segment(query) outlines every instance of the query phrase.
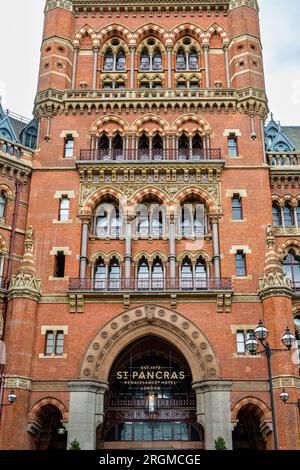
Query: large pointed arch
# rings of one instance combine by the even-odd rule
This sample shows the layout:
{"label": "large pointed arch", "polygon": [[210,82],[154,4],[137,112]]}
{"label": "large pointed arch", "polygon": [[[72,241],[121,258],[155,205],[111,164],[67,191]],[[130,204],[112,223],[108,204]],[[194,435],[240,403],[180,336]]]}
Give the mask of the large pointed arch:
{"label": "large pointed arch", "polygon": [[202,188],[200,188],[196,186],[192,186],[188,187],[181,190],[175,195],[174,200],[179,206],[186,199],[192,195],[199,196],[206,204],[210,215],[214,214],[218,214],[219,211],[217,202],[211,194],[210,194]]}
{"label": "large pointed arch", "polygon": [[277,251],[279,258],[282,261],[287,256],[288,252],[292,249],[295,251],[296,255],[300,257],[300,241],[295,239],[288,239],[281,243],[278,248]]}
{"label": "large pointed arch", "polygon": [[105,186],[97,190],[88,197],[84,202],[81,211],[80,215],[91,216],[94,209],[101,200],[103,198],[108,195],[109,195],[114,199],[119,202],[122,207],[126,207],[127,203],[127,199],[125,195],[120,191],[116,189],[109,186]]}
{"label": "large pointed arch", "polygon": [[169,204],[170,200],[168,194],[161,189],[152,186],[148,186],[139,190],[135,193],[133,195],[130,201],[132,205],[137,204],[143,201],[144,198],[149,195],[150,196],[152,195],[153,197],[158,199],[162,204]]}
{"label": "large pointed arch", "polygon": [[107,384],[112,365],[120,353],[134,341],[139,338],[150,335],[158,336],[168,341],[182,353],[190,367],[192,376],[194,382],[207,379],[216,379],[221,377],[221,368],[217,357],[208,339],[195,324],[179,312],[156,305],[143,305],[123,312],[110,321],[100,329],[92,340],[85,354],[81,365],[80,378],[97,380]]}
{"label": "large pointed arch", "polygon": [[136,42],[138,46],[147,36],[153,36],[160,40],[163,44],[164,45],[166,45],[166,41],[168,37],[168,33],[166,29],[159,25],[153,23],[149,23],[142,26],[135,30],[134,34],[136,38]]}
{"label": "large pointed arch", "polygon": [[128,132],[129,128],[128,123],[122,118],[118,116],[112,115],[106,115],[101,117],[94,122],[90,128],[90,134],[98,134],[105,131],[105,127],[110,123],[114,123],[121,127],[124,133]]}
{"label": "large pointed arch", "polygon": [[201,43],[202,40],[203,30],[202,28],[192,23],[183,23],[173,28],[171,32],[173,37],[173,43],[176,44],[176,43],[182,36],[187,35],[188,35],[192,37]]}
{"label": "large pointed arch", "polygon": [[204,134],[211,134],[211,131],[212,133],[211,127],[207,121],[203,118],[197,115],[193,114],[186,114],[186,115],[178,117],[172,124],[171,128],[173,132],[179,133],[182,128],[183,128],[184,124],[190,121],[190,122],[194,122],[197,126],[197,130],[203,133]]}
{"label": "large pointed arch", "polygon": [[125,25],[114,23],[111,24],[106,26],[100,29],[97,33],[98,38],[100,46],[101,48],[105,42],[110,38],[114,36],[117,36],[121,38],[128,45],[130,44],[132,35],[131,31],[124,26]]}
{"label": "large pointed arch", "polygon": [[136,133],[143,124],[147,122],[153,122],[159,124],[164,131],[165,132],[169,132],[170,130],[170,125],[167,121],[167,120],[158,115],[151,114],[147,114],[139,118],[134,121],[131,127],[131,132],[132,132]]}
{"label": "large pointed arch", "polygon": [[223,46],[229,43],[229,36],[228,34],[223,27],[219,23],[215,22],[210,26],[209,26],[205,32],[202,35],[203,44],[209,44],[210,40],[211,37],[214,32],[217,32],[221,37],[223,42]]}
{"label": "large pointed arch", "polygon": [[98,39],[97,35],[93,27],[92,28],[89,24],[85,24],[85,25],[80,27],[75,33],[74,44],[75,46],[79,46],[82,39],[85,34],[87,34],[90,36],[91,36],[93,43],[96,44]]}

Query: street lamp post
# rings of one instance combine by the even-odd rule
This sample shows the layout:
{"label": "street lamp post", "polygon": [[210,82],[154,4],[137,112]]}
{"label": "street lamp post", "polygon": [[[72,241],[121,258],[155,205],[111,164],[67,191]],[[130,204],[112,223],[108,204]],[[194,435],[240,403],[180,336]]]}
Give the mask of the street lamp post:
{"label": "street lamp post", "polygon": [[8,399],[8,403],[6,404],[1,404],[1,407],[6,406],[12,406],[15,402],[17,398],[16,394],[15,394],[14,390],[11,390],[11,391],[7,398]]}
{"label": "street lamp post", "polygon": [[270,332],[265,327],[262,321],[260,321],[254,332],[251,332],[247,341],[246,342],[246,349],[251,355],[255,355],[258,350],[260,344],[266,353],[268,372],[269,391],[270,397],[271,408],[273,428],[274,448],[276,450],[278,450],[278,439],[276,421],[276,417],[274,397],[272,370],[271,360],[272,352],[276,351],[279,352],[290,350],[296,339],[291,333],[287,326],[285,333],[282,338],[282,342],[287,349],[272,349],[269,343],[266,341]]}
{"label": "street lamp post", "polygon": [[300,413],[300,399],[297,400],[297,402],[288,402],[289,398],[289,393],[283,387],[281,394],[280,393],[280,398],[284,404],[293,405],[297,405]]}

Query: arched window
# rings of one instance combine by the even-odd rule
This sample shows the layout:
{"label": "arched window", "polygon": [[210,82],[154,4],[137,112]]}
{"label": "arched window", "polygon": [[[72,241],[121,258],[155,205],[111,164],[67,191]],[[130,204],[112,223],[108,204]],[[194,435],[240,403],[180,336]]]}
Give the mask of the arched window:
{"label": "arched window", "polygon": [[198,132],[193,136],[192,141],[192,143],[193,157],[200,158],[203,154],[203,143],[202,138],[199,134]]}
{"label": "arched window", "polygon": [[139,156],[142,160],[144,158],[148,159],[149,157],[149,137],[144,133],[142,133],[139,139],[138,146],[139,144]]}
{"label": "arched window", "polygon": [[187,63],[185,50],[180,48],[177,53],[176,60],[176,69],[179,70],[186,70],[187,68]]}
{"label": "arched window", "polygon": [[116,257],[113,257],[110,262],[109,265],[108,269],[109,289],[112,290],[116,290],[120,289],[121,285],[121,275],[120,266],[119,262]]}
{"label": "arched window", "polygon": [[193,288],[193,269],[191,260],[190,260],[187,255],[183,260],[181,265],[180,272],[180,281],[181,289],[184,290],[192,290]]}
{"label": "arched window", "polygon": [[286,203],[283,209],[284,223],[286,228],[287,227],[291,227],[295,225],[294,216],[294,211],[292,207],[289,203]]}
{"label": "arched window", "polygon": [[5,213],[7,201],[7,198],[5,194],[6,193],[0,192],[0,216],[1,218],[5,217]]}
{"label": "arched window", "polygon": [[157,239],[161,239],[163,234],[164,222],[164,216],[161,206],[154,202],[153,206],[149,212],[151,214],[150,231],[151,237]]}
{"label": "arched window", "polygon": [[105,53],[104,60],[104,71],[113,71],[114,69],[114,57],[113,53],[111,49],[110,49]]}
{"label": "arched window", "polygon": [[98,144],[98,148],[100,153],[100,159],[106,159],[110,158],[109,151],[109,136],[108,138],[107,134],[103,133],[100,137]]}
{"label": "arched window", "polygon": [[160,258],[157,256],[154,260],[152,266],[152,286],[151,286],[153,290],[160,290],[164,288],[164,269],[163,264]]}
{"label": "arched window", "polygon": [[160,160],[163,156],[163,140],[160,134],[156,133],[153,138],[152,141],[152,155],[154,160]]}
{"label": "arched window", "polygon": [[199,65],[198,64],[198,54],[196,50],[195,49],[191,49],[191,51],[189,53],[189,70],[198,70]]}
{"label": "arched window", "polygon": [[121,223],[119,209],[118,205],[114,202],[104,202],[98,206],[95,215],[95,228],[94,232],[97,237],[102,238],[116,238],[120,235],[121,227]]}
{"label": "arched window", "polygon": [[150,55],[148,49],[143,49],[141,53],[140,60],[140,70],[147,71],[145,70],[150,70]]}
{"label": "arched window", "polygon": [[125,71],[126,69],[126,58],[125,53],[123,49],[119,50],[116,56],[116,70],[119,71]]}
{"label": "arched window", "polygon": [[275,201],[272,206],[273,221],[274,225],[279,227],[283,225],[282,224],[281,210],[279,206]]}
{"label": "arched window", "polygon": [[202,238],[207,232],[207,216],[205,206],[201,203],[193,198],[187,201],[182,205],[181,212],[181,234],[183,238]]}
{"label": "arched window", "polygon": [[113,153],[113,158],[116,159],[123,157],[123,140],[122,136],[118,133],[113,137],[112,143]]}
{"label": "arched window", "polygon": [[139,262],[138,264],[137,275],[137,289],[142,290],[148,290],[150,286],[150,275],[149,264],[146,258],[143,256]]}
{"label": "arched window", "polygon": [[297,205],[296,212],[297,220],[298,228],[300,228],[300,202],[298,202],[298,207]]}
{"label": "arched window", "polygon": [[103,259],[100,257],[97,261],[95,266],[95,270],[94,275],[95,279],[94,281],[95,289],[103,290],[106,289],[106,277],[107,279],[106,272],[106,267]]}
{"label": "arched window", "polygon": [[179,137],[178,144],[178,153],[179,159],[188,159],[189,153],[189,137],[184,133]]}
{"label": "arched window", "polygon": [[208,288],[207,287],[207,269],[205,261],[200,257],[197,261],[195,267],[195,289],[199,290]]}
{"label": "arched window", "polygon": [[27,132],[25,133],[23,138],[25,146],[34,149],[36,148],[37,136],[37,131],[35,128],[31,127],[25,131]]}
{"label": "arched window", "polygon": [[284,270],[286,274],[290,279],[295,289],[300,289],[300,258],[295,254],[294,250],[290,250],[283,263]]}
{"label": "arched window", "polygon": [[159,49],[155,49],[152,60],[152,68],[154,71],[161,70],[162,70],[163,66],[162,65],[162,55]]}

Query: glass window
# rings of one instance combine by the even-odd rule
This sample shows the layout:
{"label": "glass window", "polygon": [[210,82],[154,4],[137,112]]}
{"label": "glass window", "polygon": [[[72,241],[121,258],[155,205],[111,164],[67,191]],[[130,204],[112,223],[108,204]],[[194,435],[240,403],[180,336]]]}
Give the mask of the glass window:
{"label": "glass window", "polygon": [[284,270],[286,274],[290,279],[295,289],[300,289],[300,259],[295,253],[293,250],[290,250],[287,256],[284,260],[283,264]]}
{"label": "glass window", "polygon": [[186,59],[186,54],[184,50],[182,49],[180,49],[177,54],[176,59],[176,69],[179,70],[186,70],[187,66]]}
{"label": "glass window", "polygon": [[242,198],[237,194],[232,197],[232,219],[235,220],[241,220],[243,219],[242,204]]}
{"label": "glass window", "polygon": [[6,204],[7,200],[6,195],[2,192],[0,192],[0,216],[2,219],[5,215]]}
{"label": "glass window", "polygon": [[159,50],[155,50],[153,57],[152,64],[154,65],[152,66],[153,70],[162,70],[162,56],[160,51]]}
{"label": "glass window", "polygon": [[242,277],[246,276],[246,257],[243,251],[238,251],[235,256],[236,272],[236,276]]}
{"label": "glass window", "polygon": [[147,260],[143,257],[139,263],[138,270],[137,278],[138,284],[138,289],[149,289],[149,274],[150,274],[149,270],[149,266]]}
{"label": "glass window", "polygon": [[45,355],[50,355],[54,354],[54,346],[55,336],[53,331],[48,331],[46,335],[45,350]]}
{"label": "glass window", "polygon": [[189,258],[187,257],[186,256],[182,263],[181,268],[181,288],[185,290],[188,290],[193,288],[193,277],[192,264]]}
{"label": "glass window", "polygon": [[117,69],[118,71],[122,71],[126,70],[126,59],[125,52],[122,50],[120,50],[117,54],[117,59],[116,57],[117,63]]}
{"label": "glass window", "polygon": [[238,155],[237,141],[237,137],[235,136],[230,136],[228,139],[228,153],[229,157],[237,157]]}
{"label": "glass window", "polygon": [[65,158],[69,158],[73,157],[74,153],[74,140],[73,136],[70,135],[66,137],[65,142],[65,150],[64,154]]}
{"label": "glass window", "polygon": [[246,350],[245,345],[245,336],[244,331],[239,331],[236,333],[236,337],[237,353],[240,354],[245,354]]}
{"label": "glass window", "polygon": [[273,221],[274,225],[279,227],[282,226],[281,211],[281,210],[277,203],[273,203],[272,207]]}
{"label": "glass window", "polygon": [[65,270],[65,256],[64,252],[60,251],[59,251],[56,256],[55,263],[55,277],[60,278],[64,278]]}
{"label": "glass window", "polygon": [[207,275],[206,266],[205,262],[201,259],[200,259],[196,262],[195,271],[195,288],[198,289],[205,289],[207,286]]}
{"label": "glass window", "polygon": [[120,266],[118,260],[115,258],[113,258],[110,263],[109,266],[109,288],[114,290],[115,289],[119,289],[120,287]]}
{"label": "glass window", "polygon": [[163,265],[160,259],[156,259],[153,263],[152,268],[152,289],[162,289],[164,284],[164,272]]}
{"label": "glass window", "polygon": [[56,334],[56,338],[55,353],[57,355],[61,355],[63,354],[64,344],[64,334],[62,331],[58,331]]}
{"label": "glass window", "polygon": [[298,205],[296,209],[297,221],[298,227],[300,227],[300,203],[298,203]]}
{"label": "glass window", "polygon": [[104,59],[104,71],[113,71],[114,67],[114,58],[113,54],[111,50],[110,50],[106,52]]}
{"label": "glass window", "polygon": [[189,54],[189,69],[192,70],[198,70],[198,55],[196,51],[194,50],[192,50]]}
{"label": "glass window", "polygon": [[106,269],[105,264],[102,258],[100,258],[97,262],[95,268],[95,289],[105,289],[106,287]]}
{"label": "glass window", "polygon": [[286,227],[290,227],[295,225],[294,216],[294,211],[291,205],[287,203],[284,207],[283,209],[284,223]]}
{"label": "glass window", "polygon": [[140,70],[150,70],[150,57],[149,53],[147,49],[146,49],[142,51],[140,59]]}
{"label": "glass window", "polygon": [[69,218],[69,208],[70,202],[68,196],[62,196],[60,203],[59,220],[62,221],[67,221]]}

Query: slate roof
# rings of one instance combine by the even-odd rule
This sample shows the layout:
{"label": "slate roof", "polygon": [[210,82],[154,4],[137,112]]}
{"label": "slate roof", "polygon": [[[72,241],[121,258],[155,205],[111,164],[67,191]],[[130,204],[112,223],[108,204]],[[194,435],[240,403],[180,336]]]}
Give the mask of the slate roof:
{"label": "slate roof", "polygon": [[294,144],[296,151],[300,151],[300,126],[282,126],[281,128],[290,141]]}

